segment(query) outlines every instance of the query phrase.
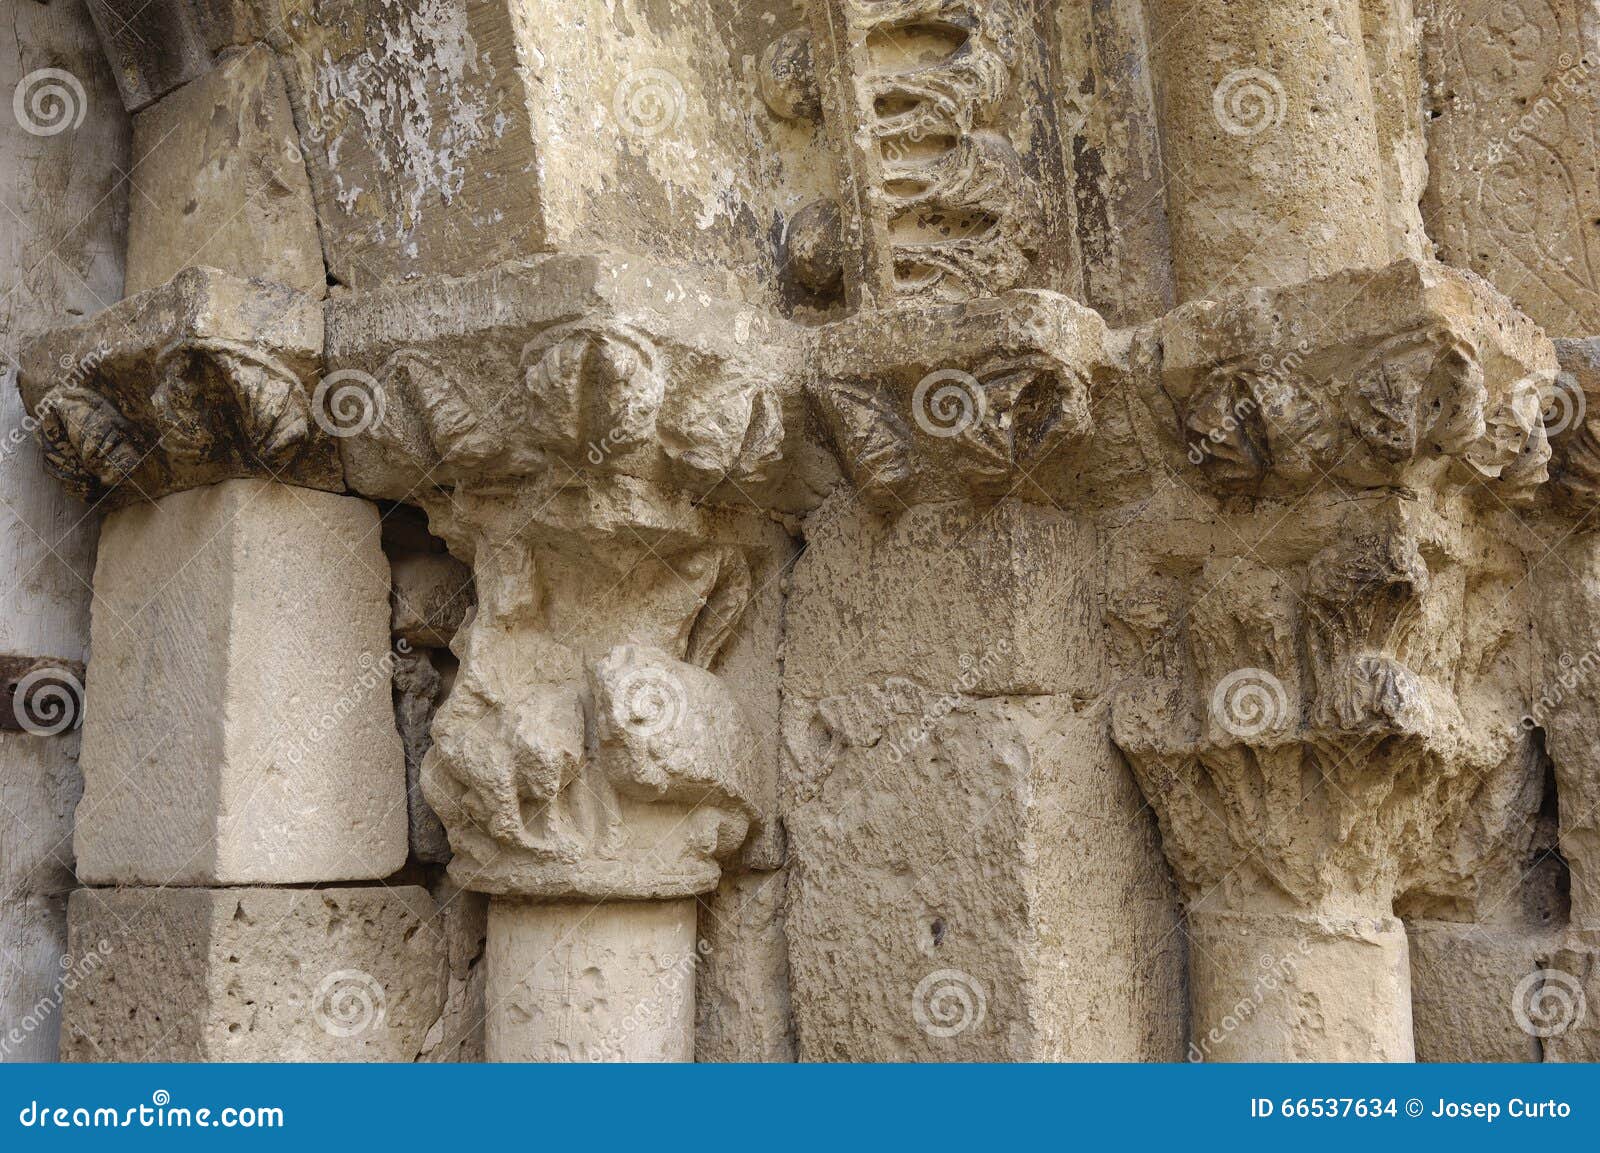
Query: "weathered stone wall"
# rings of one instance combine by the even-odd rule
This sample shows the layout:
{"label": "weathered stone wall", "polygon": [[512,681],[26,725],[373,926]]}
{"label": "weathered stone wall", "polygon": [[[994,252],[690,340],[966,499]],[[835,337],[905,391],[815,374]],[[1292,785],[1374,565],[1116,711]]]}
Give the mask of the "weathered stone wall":
{"label": "weathered stone wall", "polygon": [[[20,340],[25,332],[96,312],[120,296],[124,262],[129,126],[85,6],[76,2],[45,4],[22,0],[0,11],[0,87],[8,101],[0,119],[0,520],[0,1056],[7,1060],[53,1060],[61,1025],[63,957],[67,950],[66,895],[73,886],[72,818],[81,788],[77,756],[97,515],[44,475],[33,427],[14,384]],[[81,370],[71,363],[53,366],[56,377],[68,381]],[[21,685],[21,716],[13,706]]]}
{"label": "weathered stone wall", "polygon": [[1592,526],[1600,453],[1586,407],[1600,392],[1587,261],[1595,239],[1593,6],[1281,0],[761,0],[753,4],[672,0],[107,0],[94,19],[131,128],[125,298],[80,311],[53,297],[19,351],[19,390],[53,476],[100,511],[69,947],[96,962],[66,993],[68,1059],[631,1060],[1568,1060],[1596,1048],[1583,990],[1593,980],[1597,594]]}

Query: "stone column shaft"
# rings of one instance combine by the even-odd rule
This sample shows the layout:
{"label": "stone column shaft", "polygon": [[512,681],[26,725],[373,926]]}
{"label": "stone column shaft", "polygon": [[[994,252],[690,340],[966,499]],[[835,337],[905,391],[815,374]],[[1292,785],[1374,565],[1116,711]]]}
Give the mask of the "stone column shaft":
{"label": "stone column shaft", "polygon": [[1389,254],[1376,109],[1364,52],[1360,0],[1156,0],[1152,29],[1179,300],[1210,298],[1237,286],[1292,284],[1352,266],[1380,265]]}
{"label": "stone column shaft", "polygon": [[694,1027],[697,903],[693,898],[668,901],[621,901],[598,904],[535,903],[496,897],[490,901],[487,944],[486,1055],[490,1061],[552,1062],[688,1062],[694,1060]]}

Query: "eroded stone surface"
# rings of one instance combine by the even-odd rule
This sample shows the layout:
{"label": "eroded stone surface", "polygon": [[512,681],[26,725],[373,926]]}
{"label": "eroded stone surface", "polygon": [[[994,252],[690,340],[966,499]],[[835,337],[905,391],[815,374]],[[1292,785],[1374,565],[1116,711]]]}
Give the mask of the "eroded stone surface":
{"label": "eroded stone surface", "polygon": [[696,935],[695,900],[562,904],[535,904],[495,898],[489,910],[486,1054],[491,1061],[682,1062],[693,1060],[695,974],[700,955]]}
{"label": "eroded stone surface", "polygon": [[1600,331],[1600,231],[1593,222],[1600,213],[1600,160],[1594,143],[1600,126],[1600,63],[1594,51],[1600,28],[1592,6],[1577,0],[1536,0],[1508,7],[1489,0],[1424,0],[1418,6],[1423,19],[1428,95],[1429,182],[1424,207],[1442,258],[1485,275],[1555,336],[1582,337]]}
{"label": "eroded stone surface", "polygon": [[806,1060],[1174,1060],[1179,1056],[1182,950],[1164,867],[1151,853],[1155,832],[1127,769],[1108,742],[1102,713],[1079,714],[1068,697],[961,699],[900,678],[820,701],[786,703],[791,797],[786,809],[793,856],[787,921],[800,1057]]}
{"label": "eroded stone surface", "polygon": [[84,976],[67,994],[61,1057],[74,1061],[412,1061],[445,1002],[446,952],[427,890],[406,886],[319,890],[161,888],[75,891],[69,904],[70,950]]}
{"label": "eroded stone surface", "polygon": [[231,478],[264,475],[314,488],[343,491],[342,473],[335,444],[314,410],[323,338],[323,315],[317,299],[290,288],[203,268],[187,268],[161,286],[133,296],[79,324],[52,330],[24,344],[20,385],[26,408],[37,420],[47,468],[80,497],[117,506]]}

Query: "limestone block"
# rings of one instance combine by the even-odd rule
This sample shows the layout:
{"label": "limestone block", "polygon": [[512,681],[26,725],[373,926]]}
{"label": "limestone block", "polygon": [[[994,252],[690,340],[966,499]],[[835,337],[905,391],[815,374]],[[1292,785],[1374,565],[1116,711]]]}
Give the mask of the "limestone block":
{"label": "limestone block", "polygon": [[1157,317],[1172,306],[1175,289],[1148,21],[1143,0],[1110,0],[1104,3],[1060,8],[1055,18],[1068,28],[1059,38],[1060,76],[1086,78],[1062,87],[1057,106],[1067,147],[1071,154],[1085,289],[1083,300],[1118,327]]}
{"label": "limestone block", "polygon": [[1600,953],[1596,949],[1593,934],[1585,932],[1573,935],[1561,948],[1550,948],[1540,955],[1538,972],[1523,978],[1514,991],[1513,1015],[1518,1015],[1518,1024],[1538,1037],[1544,1062],[1594,1062],[1600,1059]]}
{"label": "limestone block", "polygon": [[486,1056],[491,1061],[687,1062],[693,1060],[696,969],[699,955],[696,936],[696,903],[693,899],[598,904],[534,904],[498,898],[491,901],[488,922]]}
{"label": "limestone block", "polygon": [[1095,693],[1103,672],[1096,530],[1081,517],[1012,499],[987,507],[962,504],[920,505],[891,520],[876,516],[846,494],[838,494],[806,520],[807,547],[794,568],[787,610],[785,689],[812,699],[895,675],[912,676],[931,689],[975,694]]}
{"label": "limestone block", "polygon": [[684,5],[646,15],[642,5],[619,7],[596,0],[495,0],[490,3],[403,5],[374,0],[261,0],[287,41],[279,51],[302,115],[303,138],[328,244],[330,272],[339,283],[365,289],[422,275],[458,275],[545,251],[609,249],[715,266],[754,285],[777,264],[768,233],[776,208],[766,176],[776,159],[766,142],[753,76],[762,25],[757,13],[711,5]]}
{"label": "limestone block", "polygon": [[1150,816],[1127,768],[1109,743],[1103,707],[1079,715],[1068,697],[951,699],[901,680],[817,702],[786,698],[786,738],[795,760],[787,812],[791,859],[787,918],[795,1023],[801,1060],[1177,1060],[1182,1052],[1182,951],[1174,896]]}
{"label": "limestone block", "polygon": [[140,194],[130,213],[126,294],[131,295],[162,285],[185,266],[203,266],[283,284],[320,298],[326,292],[326,281],[314,207],[285,85],[269,48],[259,44],[225,58],[216,68],[135,116],[134,159]]}
{"label": "limestone block", "polygon": [[6,959],[0,966],[0,1062],[54,1060],[57,1050],[65,980],[72,963],[60,963],[67,946],[66,897],[75,884],[71,848],[72,815],[82,787],[77,765],[78,737],[74,732],[49,737],[17,732],[0,732],[0,956]]}
{"label": "limestone block", "polygon": [[382,878],[401,866],[406,852],[405,774],[391,701],[387,566],[379,548],[376,510],[365,501],[260,481],[231,481],[117,511],[105,523],[96,573],[83,756],[86,798],[79,810],[76,838],[80,880],[95,884],[253,884]]}
{"label": "limestone block", "polygon": [[79,497],[116,506],[230,478],[266,475],[314,488],[343,491],[342,473],[328,415],[312,408],[317,402],[324,326],[321,304],[309,294],[204,268],[188,268],[163,285],[128,298],[81,323],[51,330],[24,343],[20,383],[26,407],[37,419],[47,467]]}
{"label": "limestone block", "polygon": [[1408,920],[1413,1014],[1417,1060],[1431,1062],[1527,1062],[1540,1060],[1540,1044],[1517,1020],[1518,991],[1541,966],[1540,959],[1554,944],[1550,931],[1508,926]]}
{"label": "limestone block", "polygon": [[1428,100],[1429,181],[1423,207],[1441,258],[1486,276],[1554,336],[1584,337],[1600,331],[1600,153],[1594,143],[1600,127],[1600,72],[1596,59],[1600,20],[1587,0],[1537,0],[1510,6],[1495,0],[1424,0],[1417,6],[1424,19],[1424,60]]}
{"label": "limestone block", "polygon": [[696,1011],[695,1061],[702,1062],[782,1062],[796,1059],[791,1029],[787,941],[784,931],[784,906],[787,887],[786,871],[725,875],[716,892],[698,897],[701,958],[695,989]]}
{"label": "limestone block", "polygon": [[69,902],[70,951],[87,971],[66,998],[61,1058],[70,1061],[413,1061],[445,1001],[446,955],[433,901],[424,889],[404,886],[317,890],[163,888],[74,891]]}
{"label": "limestone block", "polygon": [[1404,928],[1394,917],[1358,918],[1310,914],[1257,915],[1193,910],[1188,915],[1193,1017],[1190,1059],[1213,1061],[1412,1061],[1414,1049],[1408,942]]}
{"label": "limestone block", "polygon": [[486,895],[461,888],[445,877],[432,889],[439,911],[437,922],[444,937],[448,962],[448,976],[443,1010],[425,1039],[419,1060],[434,1062],[481,1063],[484,1059],[484,1032],[487,1013],[485,956],[489,899]]}
{"label": "limestone block", "polygon": [[391,628],[394,635],[415,647],[446,648],[474,603],[473,580],[470,568],[444,553],[421,553],[395,556],[390,560],[393,605]]}
{"label": "limestone block", "polygon": [[1414,0],[1361,0],[1362,26],[1375,111],[1389,257],[1423,259],[1433,254],[1420,207],[1428,181],[1427,143],[1424,126],[1420,25]]}
{"label": "limestone block", "polygon": [[0,370],[0,427],[9,431],[0,435],[0,587],[10,590],[16,606],[0,613],[0,655],[49,657],[77,661],[83,660],[98,524],[44,472],[38,443],[24,431],[28,420],[10,372]]}
{"label": "limestone block", "polygon": [[1547,563],[1533,570],[1534,631],[1537,647],[1525,726],[1541,728],[1559,792],[1560,853],[1572,871],[1571,914],[1573,926],[1585,930],[1600,929],[1600,781],[1592,770],[1595,749],[1600,746],[1600,598],[1600,544],[1592,533],[1578,533],[1551,540],[1555,550]]}

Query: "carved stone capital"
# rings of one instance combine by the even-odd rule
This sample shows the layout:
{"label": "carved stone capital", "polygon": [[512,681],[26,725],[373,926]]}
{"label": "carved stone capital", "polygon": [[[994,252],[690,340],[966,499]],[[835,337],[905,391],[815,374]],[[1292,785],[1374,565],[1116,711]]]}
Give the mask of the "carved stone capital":
{"label": "carved stone capital", "polygon": [[1180,881],[1192,895],[1211,894],[1222,907],[1254,911],[1315,910],[1387,917],[1396,899],[1413,892],[1471,905],[1500,857],[1515,855],[1506,831],[1528,822],[1538,802],[1539,760],[1531,736],[1520,722],[1523,691],[1509,670],[1529,664],[1529,611],[1522,558],[1508,543],[1509,528],[1484,517],[1469,501],[1370,493],[1354,501],[1331,496],[1296,508],[1304,522],[1271,538],[1222,548],[1220,537],[1252,531],[1242,518],[1228,518],[1210,539],[1175,524],[1151,568],[1131,571],[1112,611],[1129,665],[1142,669],[1114,694],[1114,734],[1161,821],[1166,849]]}
{"label": "carved stone capital", "polygon": [[806,506],[818,498],[810,476],[821,454],[800,444],[799,328],[743,304],[720,298],[693,274],[601,258],[550,257],[509,264],[461,279],[438,279],[330,303],[330,373],[349,390],[351,432],[341,444],[351,487],[367,495],[403,498],[420,486],[570,472],[633,476],[740,503]]}
{"label": "carved stone capital", "polygon": [[864,313],[821,329],[807,385],[813,404],[844,471],[865,500],[882,511],[897,511],[913,503],[977,494],[1043,499],[1081,461],[1075,449],[1091,434],[1093,381],[1110,369],[1107,330],[1099,315],[1064,297],[1044,291],[1021,291],[963,304],[906,304],[887,311]]}
{"label": "carved stone capital", "polygon": [[324,330],[320,302],[284,286],[237,278],[208,268],[185,270],[166,284],[129,298],[82,323],[50,331],[23,344],[20,386],[25,406],[35,421],[47,466],[76,496],[117,506],[233,478],[266,477],[329,491],[344,490],[337,450],[314,410]]}
{"label": "carved stone capital", "polygon": [[1147,329],[1144,338],[1160,343],[1160,397],[1151,401],[1170,444],[1215,492],[1289,498],[1328,481],[1350,488],[1447,486],[1467,489],[1491,503],[1527,503],[1546,479],[1550,450],[1541,408],[1557,376],[1554,349],[1541,330],[1482,279],[1436,264],[1405,260],[1378,271],[1354,270],[1283,288],[1250,289],[1181,307]]}
{"label": "carved stone capital", "polygon": [[479,607],[451,644],[462,664],[453,689],[434,720],[434,743],[421,768],[425,795],[447,829],[454,852],[451,873],[466,888],[541,898],[632,899],[688,896],[715,888],[723,861],[740,848],[757,816],[756,740],[736,696],[710,670],[752,597],[748,551],[757,539],[745,522],[696,508],[687,497],[629,477],[551,479],[462,486],[426,500],[431,526],[475,568]]}

